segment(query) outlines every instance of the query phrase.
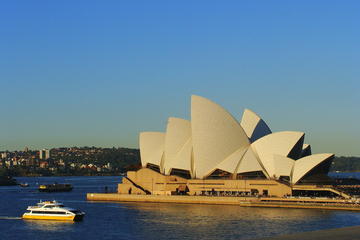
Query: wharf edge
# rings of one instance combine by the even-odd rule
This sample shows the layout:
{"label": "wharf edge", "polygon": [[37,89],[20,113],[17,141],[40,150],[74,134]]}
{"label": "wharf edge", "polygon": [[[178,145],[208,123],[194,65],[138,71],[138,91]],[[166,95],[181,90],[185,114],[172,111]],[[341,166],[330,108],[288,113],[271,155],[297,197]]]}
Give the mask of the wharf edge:
{"label": "wharf edge", "polygon": [[87,200],[90,201],[113,202],[121,202],[166,203],[189,204],[237,205],[243,207],[258,207],[281,208],[290,208],[313,209],[343,210],[360,211],[360,204],[346,202],[341,200],[323,199],[297,199],[275,198],[237,197],[228,197],[206,196],[179,196],[170,195],[172,196],[164,195],[137,195],[110,193],[87,193]]}

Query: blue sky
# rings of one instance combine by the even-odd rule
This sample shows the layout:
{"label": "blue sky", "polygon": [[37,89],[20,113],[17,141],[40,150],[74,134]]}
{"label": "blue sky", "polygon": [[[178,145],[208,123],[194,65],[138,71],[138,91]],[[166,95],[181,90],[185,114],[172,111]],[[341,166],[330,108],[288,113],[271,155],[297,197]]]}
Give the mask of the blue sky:
{"label": "blue sky", "polygon": [[333,152],[339,155],[351,155],[360,156],[360,94],[360,3],[356,1],[19,1],[1,1],[0,12],[0,105],[1,109],[0,128],[0,151],[22,149],[27,146],[33,149],[61,146],[111,146],[138,147],[138,135],[140,131],[164,131],[168,117],[172,116],[190,119],[190,94],[197,94],[211,99],[224,107],[239,119],[244,108],[250,108],[263,117],[273,131],[292,130],[305,131],[306,141],[311,144],[314,152]]}

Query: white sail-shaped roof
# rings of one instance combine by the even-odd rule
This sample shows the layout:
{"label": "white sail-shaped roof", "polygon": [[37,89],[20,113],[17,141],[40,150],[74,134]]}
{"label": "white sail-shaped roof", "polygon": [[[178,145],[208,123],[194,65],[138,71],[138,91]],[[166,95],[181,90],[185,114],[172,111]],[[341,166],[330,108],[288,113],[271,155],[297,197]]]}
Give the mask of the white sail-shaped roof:
{"label": "white sail-shaped roof", "polygon": [[140,142],[140,153],[142,166],[145,167],[149,163],[158,166],[162,172],[163,167],[162,165],[162,161],[164,150],[165,137],[165,133],[159,132],[141,132],[140,135],[139,144]]}
{"label": "white sail-shaped roof", "polygon": [[254,112],[248,109],[245,109],[240,124],[246,133],[251,142],[253,142],[262,137],[272,133],[270,129],[266,123]]}
{"label": "white sail-shaped roof", "polygon": [[[283,131],[285,132],[278,132],[267,135],[251,144],[252,149],[255,151],[266,171],[269,177],[271,178],[275,176],[274,159],[274,154],[280,155],[293,158],[292,155],[296,156],[300,156],[304,137],[304,132]],[[300,146],[300,149],[297,147]]]}
{"label": "white sail-shaped roof", "polygon": [[310,171],[321,163],[334,157],[334,154],[330,154],[324,153],[326,154],[316,154],[308,156],[305,157],[297,160],[294,165],[292,177],[292,181],[291,179],[292,184],[295,184]]}
{"label": "white sail-shaped roof", "polygon": [[[254,152],[251,147],[249,147],[243,157],[238,166],[236,173],[244,173],[249,172],[260,171],[264,172],[262,166],[260,165],[259,160],[255,153]],[[265,173],[264,173],[265,175],[267,174]]]}
{"label": "white sail-shaped roof", "polygon": [[215,169],[219,169],[230,173],[235,173],[236,169],[237,166],[247,150],[247,148],[240,148],[228,157],[218,165]]}
{"label": "white sail-shaped roof", "polygon": [[217,165],[236,151],[249,147],[249,140],[239,123],[223,108],[217,104],[205,98],[198,96],[192,96],[191,115],[191,122],[195,173],[196,178],[202,178],[213,171]]}
{"label": "white sail-shaped roof", "polygon": [[311,147],[309,144],[303,144],[302,150],[301,157],[305,157],[310,155],[312,154]]}
{"label": "white sail-shaped roof", "polygon": [[[166,132],[165,141],[165,151],[164,166],[164,170],[166,174],[170,174],[171,168],[179,168],[179,166],[185,167],[181,169],[190,171],[191,151],[191,125],[190,121],[184,119],[176,118],[169,118]],[[184,151],[184,145],[190,141],[190,145]],[[187,158],[179,158],[178,156],[182,150],[181,156]],[[186,155],[188,152],[188,156]]]}
{"label": "white sail-shaped roof", "polygon": [[172,169],[177,169],[186,170],[190,172],[191,176],[193,176],[193,173],[191,168],[192,148],[192,144],[191,137],[184,145],[177,155],[176,156],[169,168],[169,173],[171,170]]}
{"label": "white sail-shaped roof", "polygon": [[273,160],[274,158],[274,168],[275,172],[274,174],[277,179],[281,177],[279,176],[286,176],[290,178],[291,177],[291,173],[295,162],[296,161],[292,159],[287,157],[275,154]]}
{"label": "white sail-shaped roof", "polygon": [[[191,121],[177,118],[169,118],[166,133],[156,132],[144,132],[140,134],[140,152],[142,166],[155,169],[151,164],[159,167],[161,173],[168,174],[176,173],[171,170],[182,170],[189,171],[191,178],[205,178],[218,169],[235,175],[249,172],[262,171],[266,177],[278,179],[282,176],[289,176],[292,184],[296,184],[310,171],[326,160],[331,160],[334,154],[323,154],[311,155],[311,148],[309,144],[304,144],[304,133],[289,131],[272,133],[264,121],[255,113],[250,110],[245,110],[240,124],[235,118],[219,105],[205,98],[198,96],[192,96],[191,107]],[[320,170],[319,174],[328,169],[315,169]]]}

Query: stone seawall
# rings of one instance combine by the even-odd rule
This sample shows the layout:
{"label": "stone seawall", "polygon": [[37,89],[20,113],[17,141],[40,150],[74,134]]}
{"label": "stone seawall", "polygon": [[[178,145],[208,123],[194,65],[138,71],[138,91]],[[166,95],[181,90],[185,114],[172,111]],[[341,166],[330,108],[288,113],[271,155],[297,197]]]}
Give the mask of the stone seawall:
{"label": "stone seawall", "polygon": [[248,201],[253,200],[256,198],[246,198],[232,197],[198,196],[184,196],[176,195],[178,196],[171,195],[173,196],[159,195],[139,195],[117,194],[109,194],[91,193],[87,193],[87,200],[94,201],[129,202],[150,202],[165,203],[200,204],[209,204],[232,205],[238,205],[245,201],[246,202],[250,202]]}
{"label": "stone seawall", "polygon": [[324,200],[316,199],[296,199],[266,198],[244,197],[229,197],[207,196],[190,196],[170,195],[172,196],[164,195],[135,195],[111,193],[87,193],[87,200],[91,201],[128,202],[142,202],[165,203],[194,204],[205,204],[228,205],[236,205],[244,207],[259,207],[282,208],[296,208],[317,209],[340,210],[360,211],[360,204],[353,204],[345,203],[344,200],[334,200],[328,199],[326,204]]}

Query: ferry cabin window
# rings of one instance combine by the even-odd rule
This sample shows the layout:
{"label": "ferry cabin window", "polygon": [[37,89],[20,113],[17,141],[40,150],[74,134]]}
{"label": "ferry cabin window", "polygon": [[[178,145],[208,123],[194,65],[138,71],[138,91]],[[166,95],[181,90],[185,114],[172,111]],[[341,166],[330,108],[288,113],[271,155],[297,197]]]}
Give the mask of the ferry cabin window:
{"label": "ferry cabin window", "polygon": [[66,212],[54,211],[32,211],[33,214],[58,214],[62,215],[66,214]]}

